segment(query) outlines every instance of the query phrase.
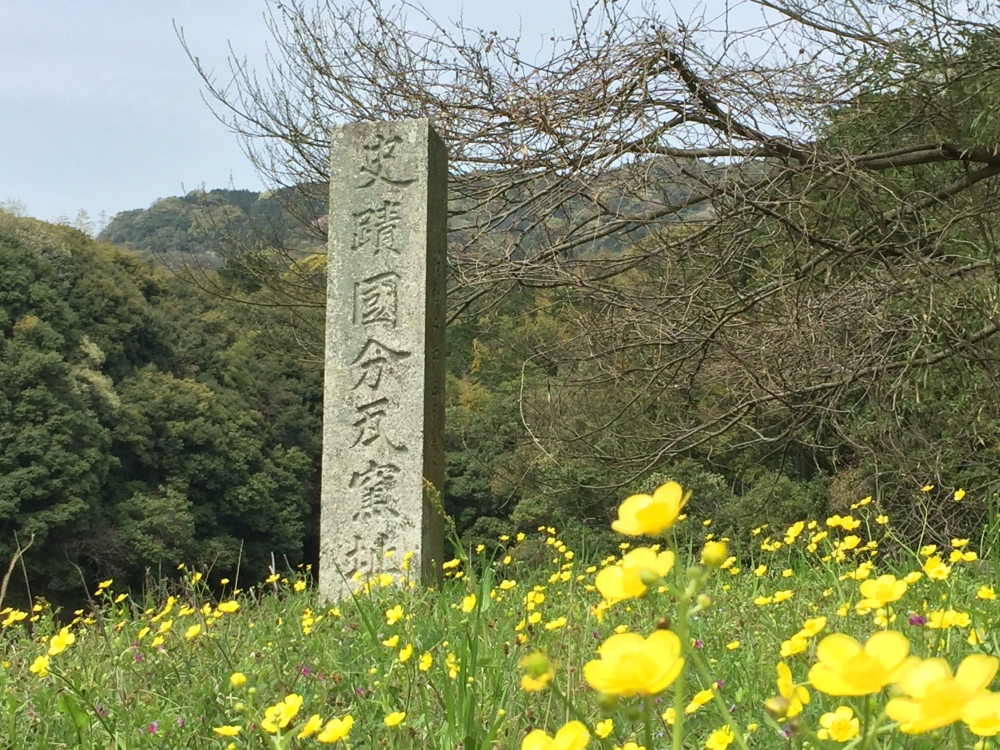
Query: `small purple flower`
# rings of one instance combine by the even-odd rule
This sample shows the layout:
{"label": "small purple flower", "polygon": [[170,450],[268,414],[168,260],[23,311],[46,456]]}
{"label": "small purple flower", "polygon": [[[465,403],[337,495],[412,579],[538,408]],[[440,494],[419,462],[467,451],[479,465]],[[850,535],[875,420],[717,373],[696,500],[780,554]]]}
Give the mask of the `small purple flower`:
{"label": "small purple flower", "polygon": [[722,691],[722,690],[724,686],[724,681],[722,680],[718,680],[713,683],[714,687],[717,691]]}
{"label": "small purple flower", "polygon": [[310,668],[307,666],[302,666],[301,669],[301,674],[304,676],[310,676],[311,672]]}
{"label": "small purple flower", "polygon": [[699,649],[703,647],[703,643],[701,639],[699,638],[695,640],[694,644],[694,648],[699,648]]}
{"label": "small purple flower", "polygon": [[147,730],[149,734],[155,734],[158,730],[158,721],[154,721],[148,726]]}
{"label": "small purple flower", "polygon": [[95,704],[95,713],[102,717],[107,717],[109,714],[108,710],[101,704],[97,703],[99,704]]}
{"label": "small purple flower", "polygon": [[781,735],[785,738],[788,739],[792,737],[792,730],[790,725],[784,725],[780,731]]}
{"label": "small purple flower", "polygon": [[925,625],[927,621],[927,617],[923,615],[919,614],[911,614],[908,621],[908,625],[921,627]]}
{"label": "small purple flower", "polygon": [[184,718],[179,716],[176,720],[176,725],[178,728],[182,728],[185,724],[185,722]]}

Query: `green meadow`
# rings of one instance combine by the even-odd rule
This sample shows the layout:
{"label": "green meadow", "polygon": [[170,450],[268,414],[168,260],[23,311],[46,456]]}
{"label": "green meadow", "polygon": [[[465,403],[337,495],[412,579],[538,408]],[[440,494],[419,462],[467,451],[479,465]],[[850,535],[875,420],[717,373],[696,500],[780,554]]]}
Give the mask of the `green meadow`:
{"label": "green meadow", "polygon": [[731,748],[988,748],[1000,727],[1000,693],[992,693],[997,662],[996,550],[988,547],[989,527],[980,539],[952,539],[949,546],[905,545],[894,535],[892,522],[869,497],[857,500],[849,515],[802,520],[787,528],[758,528],[742,550],[713,535],[711,519],[687,517],[681,487],[672,483],[623,501],[613,526],[620,535],[620,552],[602,557],[566,544],[553,526],[503,534],[492,549],[480,545],[444,563],[444,584],[437,590],[386,575],[356,583],[354,596],[333,606],[318,601],[309,568],[280,571],[244,591],[209,571],[184,568],[143,595],[117,590],[113,580],[94,582],[91,606],[68,613],[37,599],[30,611],[2,608],[0,735],[10,748],[304,748],[338,744],[345,748],[520,748],[527,750]]}

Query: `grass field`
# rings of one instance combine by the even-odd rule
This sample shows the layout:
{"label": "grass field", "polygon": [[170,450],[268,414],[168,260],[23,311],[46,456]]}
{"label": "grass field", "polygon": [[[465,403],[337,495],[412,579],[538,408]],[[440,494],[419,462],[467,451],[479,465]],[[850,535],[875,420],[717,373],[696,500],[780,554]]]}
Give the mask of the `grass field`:
{"label": "grass field", "polygon": [[[710,519],[684,518],[682,490],[674,484],[623,501],[614,529],[622,533],[621,554],[600,560],[566,547],[553,527],[501,538],[496,552],[480,549],[445,564],[445,583],[439,591],[381,578],[360,584],[355,598],[331,607],[320,604],[306,569],[277,574],[245,592],[202,571],[179,569],[173,582],[141,599],[116,591],[113,580],[96,584],[92,609],[57,613],[41,600],[29,611],[3,608],[0,638],[0,746],[16,748],[298,748],[336,744],[358,748],[523,748],[527,750],[734,748],[986,748],[1000,729],[1000,693],[991,693],[998,649],[995,561],[980,558],[987,537],[909,549],[894,539],[892,522],[866,497],[845,517],[805,520],[787,529],[758,529],[753,544],[738,550],[713,537]],[[673,533],[704,523],[705,547],[672,549]],[[518,551],[532,547],[533,561],[518,560]]]}

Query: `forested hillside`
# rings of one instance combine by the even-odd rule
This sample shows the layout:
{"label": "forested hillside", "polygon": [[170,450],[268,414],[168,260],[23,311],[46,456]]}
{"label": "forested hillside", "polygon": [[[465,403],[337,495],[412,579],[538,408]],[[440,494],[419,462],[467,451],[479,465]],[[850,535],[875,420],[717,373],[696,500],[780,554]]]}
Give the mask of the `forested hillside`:
{"label": "forested hillside", "polygon": [[[0,213],[0,556],[9,561],[16,547],[31,545],[23,560],[33,592],[56,596],[89,587],[98,575],[141,585],[147,568],[157,574],[183,561],[197,561],[226,576],[257,580],[270,563],[272,552],[294,563],[315,554],[321,381],[318,373],[272,353],[253,328],[239,324],[244,313],[127,252],[91,240],[79,231]],[[24,587],[22,575],[11,582],[12,594]]]}

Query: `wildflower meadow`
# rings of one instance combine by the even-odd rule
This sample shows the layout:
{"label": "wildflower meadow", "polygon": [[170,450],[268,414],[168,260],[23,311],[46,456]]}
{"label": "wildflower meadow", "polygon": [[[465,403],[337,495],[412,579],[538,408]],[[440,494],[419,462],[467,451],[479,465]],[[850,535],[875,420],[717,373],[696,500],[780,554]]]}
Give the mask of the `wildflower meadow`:
{"label": "wildflower meadow", "polygon": [[[518,748],[528,750],[735,748],[989,748],[1000,731],[1000,692],[993,692],[998,664],[996,561],[989,525],[980,539],[951,539],[949,545],[904,545],[872,498],[859,499],[848,515],[802,520],[785,529],[759,527],[741,548],[713,534],[711,520],[686,515],[688,494],[671,482],[622,501],[612,528],[621,535],[620,553],[599,558],[586,549],[570,549],[553,526],[501,535],[494,550],[481,545],[444,563],[444,585],[437,591],[386,575],[356,583],[355,596],[331,606],[317,600],[308,568],[279,572],[246,591],[205,571],[180,568],[172,582],[142,595],[117,591],[113,580],[94,582],[91,606],[69,613],[38,599],[27,611],[7,606],[0,611],[0,745],[13,748],[304,748],[338,744],[345,748]],[[545,551],[546,567],[518,558],[518,550],[531,541]]]}

